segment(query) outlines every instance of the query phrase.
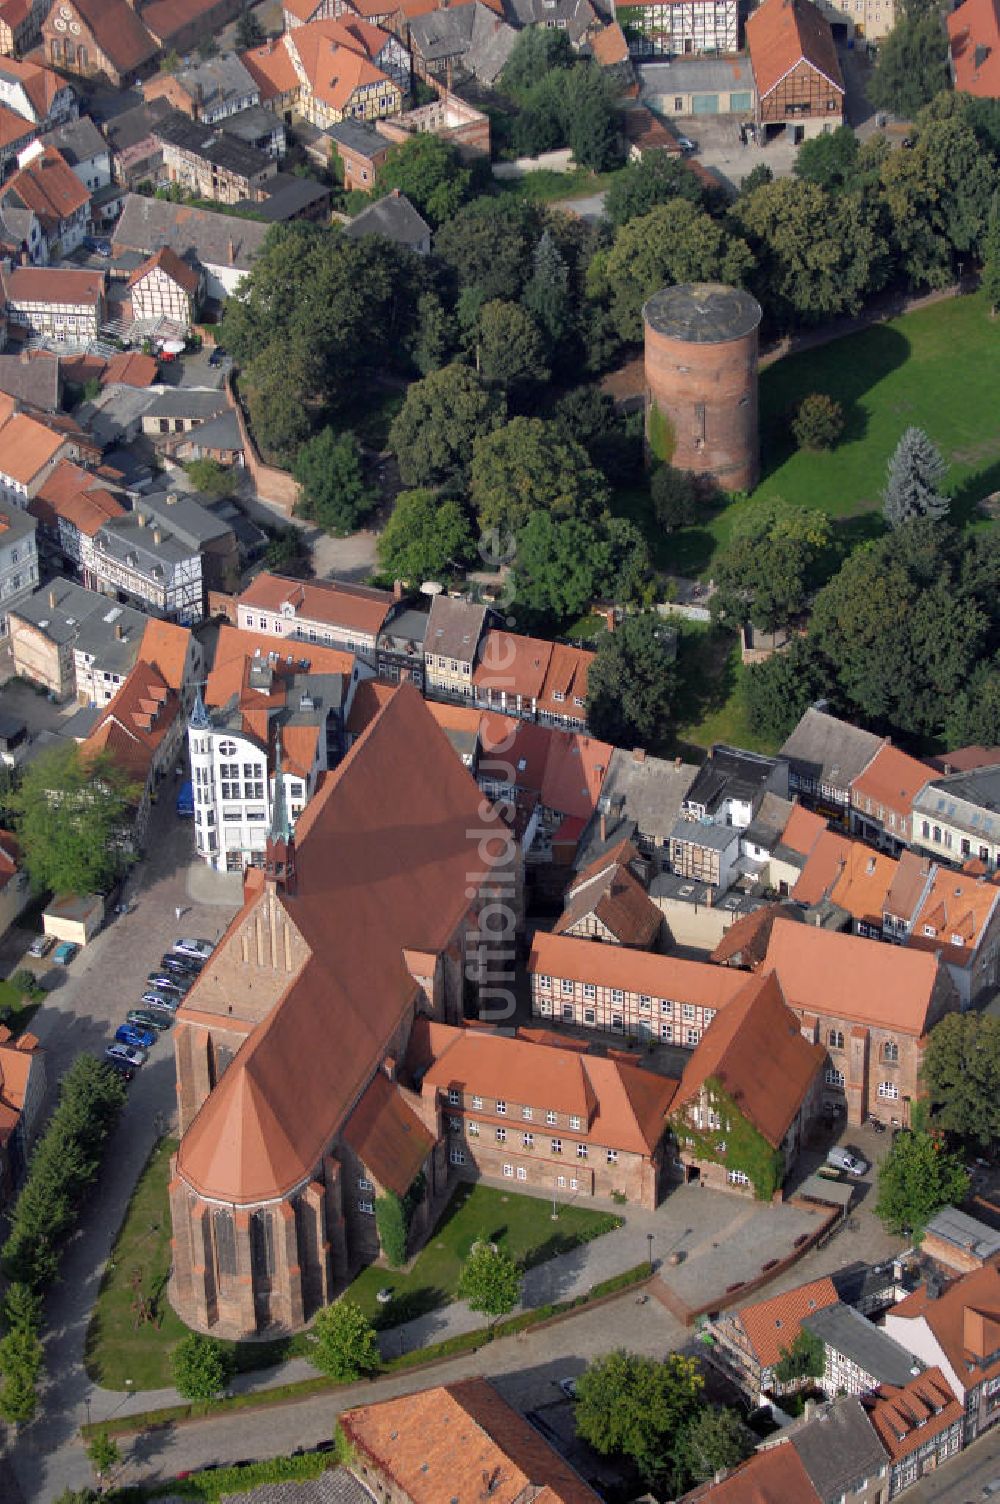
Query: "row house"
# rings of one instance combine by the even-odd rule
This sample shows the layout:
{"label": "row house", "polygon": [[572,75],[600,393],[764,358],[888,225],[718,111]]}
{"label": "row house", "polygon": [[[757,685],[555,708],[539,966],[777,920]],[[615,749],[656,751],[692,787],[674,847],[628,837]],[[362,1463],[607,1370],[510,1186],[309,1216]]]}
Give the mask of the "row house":
{"label": "row house", "polygon": [[756,88],[756,127],[762,139],[777,128],[785,128],[794,142],[833,130],[843,123],[845,90],[831,25],[812,0],[764,0],[746,21],[745,34]]}
{"label": "row house", "polygon": [[376,666],[378,677],[388,683],[397,683],[404,679],[410,680],[423,693],[425,686],[424,661],[424,644],[429,622],[429,612],[408,604],[391,613],[377,635],[376,644]]}
{"label": "row house", "polygon": [[179,184],[193,195],[230,205],[243,201],[260,202],[266,199],[266,183],[277,174],[277,161],[221,130],[216,130],[175,110],[156,125],[156,133],[163,145],[163,165],[168,182]]}
{"label": "row house", "polygon": [[189,491],[148,491],[136,502],[134,510],[140,521],[172,535],[180,545],[200,554],[204,590],[229,592],[240,579],[240,552],[236,534],[230,522]]}
{"label": "row house", "polygon": [[0,262],[0,281],[8,322],[18,326],[29,336],[61,342],[85,342],[97,338],[105,317],[105,275],[99,272],[23,266],[12,267]]}
{"label": "row house", "polygon": [[1000,883],[995,875],[989,880],[981,873],[956,873],[948,868],[935,868],[904,943],[911,949],[931,952],[940,958],[953,982],[964,1010],[991,996],[1000,980]]}
{"label": "row house", "polygon": [[913,802],[931,776],[929,766],[885,742],[878,750],[868,765],[853,781],[850,791],[850,827],[852,834],[895,855],[911,844],[913,837]]}
{"label": "row house", "polygon": [[705,55],[713,56],[736,55],[739,47],[737,0],[652,0],[648,3],[619,3],[615,2],[613,12],[626,37],[630,54],[636,58]]}
{"label": "row house", "polygon": [[67,579],[55,579],[20,603],[10,616],[11,651],[17,675],[43,688],[54,700],[63,701],[75,695],[82,704],[102,706],[114,697],[138,658],[148,617]]}
{"label": "row house", "polygon": [[424,642],[424,667],[425,687],[428,695],[472,701],[475,696],[473,675],[483,634],[493,615],[489,607],[440,593],[433,597]]}
{"label": "row house", "polygon": [[259,88],[261,103],[291,118],[292,111],[322,131],[347,118],[371,121],[400,114],[410,81],[410,56],[398,38],[355,16],[346,15],[336,20],[317,20],[296,27],[273,42],[245,53],[241,59]]}
{"label": "row house", "polygon": [[921,1367],[912,1353],[851,1305],[842,1302],[821,1309],[803,1318],[802,1328],[823,1344],[824,1354],[823,1386],[828,1394],[847,1394],[858,1398],[871,1394],[882,1385],[905,1386]]}
{"label": "row house", "polygon": [[963,864],[973,858],[994,871],[1000,864],[1000,763],[993,762],[965,771],[959,771],[929,780],[913,799],[912,842],[918,849],[947,864]]}
{"label": "row house", "polygon": [[7,168],[35,138],[37,133],[37,128],[31,121],[0,104],[0,175],[6,176]]}
{"label": "row house", "polygon": [[114,593],[153,615],[166,616],[187,626],[200,620],[205,612],[201,550],[181,542],[173,533],[157,521],[149,521],[141,511],[127,514],[102,525],[94,537],[93,569],[100,588]]}
{"label": "row house", "polygon": [[54,573],[61,574],[68,570],[78,575],[84,586],[93,589],[98,585],[94,564],[94,539],[100,527],[127,511],[127,498],[114,492],[103,478],[64,458],[51,472],[27,507],[38,523],[40,543],[45,560]]}
{"label": "row house", "polygon": [[0,637],[8,637],[10,629],[10,614],[36,589],[39,575],[35,519],[16,506],[0,510]]}
{"label": "row house", "polygon": [[919,1289],[892,1308],[885,1317],[885,1331],[929,1366],[939,1368],[964,1413],[962,1443],[968,1445],[1000,1423],[1000,1270],[994,1262],[944,1285],[931,1275]]}
{"label": "row house", "polygon": [[679,817],[669,836],[669,865],[674,874],[711,885],[716,891],[727,891],[738,873],[742,847],[742,834],[751,824],[767,794],[786,800],[789,790],[789,769],[786,760],[771,758],[720,744],[714,745],[683,798]]}
{"label": "row house", "polygon": [[888,1498],[893,1499],[924,1476],[934,1474],[938,1468],[961,1450],[963,1443],[963,1409],[940,1368],[931,1367],[898,1385],[884,1385],[861,1401],[868,1418],[888,1457]]}
{"label": "row house", "polygon": [[237,600],[237,624],[241,629],[299,642],[339,648],[351,652],[356,652],[375,663],[377,638],[392,618],[401,613],[401,602],[389,592],[341,581],[314,580],[305,582],[286,578],[265,571],[257,575]]}
{"label": "row house", "polygon": [[35,124],[41,132],[77,117],[79,113],[78,98],[72,86],[59,74],[33,60],[21,60],[4,55],[0,60],[0,103]]}
{"label": "row house", "polygon": [[26,413],[17,411],[15,401],[5,395],[0,398],[0,502],[24,510],[40,489],[51,472],[62,459],[76,454],[76,449],[63,433]]}
{"label": "row house", "polygon": [[889,895],[898,872],[898,864],[894,859],[859,842],[850,840],[836,831],[826,829],[810,850],[800,874],[790,893],[791,900],[805,908],[807,921],[821,922],[832,928],[850,928],[853,933],[876,939],[882,938],[884,919]]}
{"label": "row house", "polygon": [[567,887],[563,911],[552,933],[644,950],[656,950],[663,926],[663,916],[646,891],[645,882],[648,865],[629,842],[623,841],[576,876]]}
{"label": "row house", "polygon": [[[48,1082],[46,1053],[35,1036],[26,1030],[14,1039],[9,1028],[4,1025],[0,1027],[0,1207],[8,1208],[25,1179],[30,1152],[44,1124]],[[3,833],[5,847],[10,844],[7,833]],[[12,878],[5,887],[19,886]],[[26,882],[20,892],[30,891]]]}
{"label": "row house", "polygon": [[205,295],[205,274],[202,270],[187,263],[168,247],[163,247],[142,263],[130,276],[128,285],[134,319],[154,321],[165,320],[189,330],[197,320],[200,305]]}
{"label": "row house", "polygon": [[55,149],[76,175],[85,189],[95,195],[110,185],[112,180],[110,146],[88,115],[55,126],[40,137],[41,145]]}
{"label": "row house", "polygon": [[958,991],[935,953],[910,950],[779,918],[772,928],[761,971],[776,971],[788,1006],[798,1015],[804,1035],[825,1047],[828,1057],[823,1075],[825,1105],[846,1113],[849,1124],[861,1125],[870,1114],[888,1113],[896,1124],[909,1125],[912,1103],[919,1096],[921,1063],[928,1034],[941,1017],[959,1007]]}
{"label": "row house", "polygon": [[484,708],[520,718],[572,729],[584,730],[586,723],[587,672],[596,655],[584,649],[493,629],[486,632],[472,677],[475,702]]}
{"label": "row house", "polygon": [[328,133],[342,168],[344,189],[350,191],[371,192],[375,184],[378,171],[384,164],[393,143],[384,137],[377,128],[365,122],[348,118],[328,128]]}
{"label": "row house", "polygon": [[839,1305],[839,1295],[831,1277],[824,1276],[774,1296],[723,1312],[710,1321],[708,1329],[713,1339],[712,1360],[737,1386],[753,1407],[759,1406],[768,1394],[779,1398],[801,1386],[801,1378],[782,1382],[775,1373],[784,1355],[791,1350],[807,1318]]}
{"label": "row house", "polygon": [[290,820],[296,821],[314,793],[320,775],[337,764],[344,749],[344,726],[358,684],[369,672],[349,655],[334,649],[312,647],[304,658],[280,654],[258,635],[223,626],[220,630],[213,670],[190,718],[188,744],[195,808],[195,842],[199,856],[217,870],[239,871],[262,864],[279,785]]}
{"label": "row house", "polygon": [[259,88],[239,57],[233,53],[225,53],[180,68],[170,73],[160,73],[143,84],[143,97],[148,103],[156,99],[166,99],[174,109],[206,124],[215,124],[243,111],[260,105]]}
{"label": "row house", "polygon": [[685,763],[681,758],[665,759],[650,756],[642,749],[615,748],[610,756],[596,811],[580,841],[577,865],[583,867],[624,838],[631,841],[643,856],[651,858],[657,868],[669,867],[671,834],[680,816],[685,798],[699,771],[696,765]]}
{"label": "row house", "polygon": [[118,691],[105,707],[80,749],[83,760],[106,754],[129,779],[138,791],[132,815],[129,838],[134,847],[139,847],[145,834],[152,802],[158,784],[175,765],[182,744],[184,724],[179,697],[156,667],[139,658]]}
{"label": "row house", "polygon": [[886,743],[884,738],[856,727],[815,707],[809,707],[780,750],[779,755],[789,763],[789,792],[815,806],[820,812],[845,826],[849,823],[852,787]]}
{"label": "row house", "polygon": [[645,1041],[657,1040],[694,1049],[717,1013],[731,1004],[745,985],[745,975],[709,964],[610,945],[593,944],[590,940],[538,931],[535,935],[528,963],[532,1015],[547,1022],[596,1029]]}
{"label": "row house", "polygon": [[537,812],[538,822],[526,857],[535,864],[551,864],[555,867],[572,867],[576,858],[581,834],[593,816],[613,750],[610,745],[582,733],[531,724],[484,712],[480,721],[480,746],[476,764],[476,778],[484,794],[512,809],[529,809]]}
{"label": "row house", "polygon": [[805,1039],[774,975],[751,977],[709,1024],[686,1063],[670,1118],[684,1179],[765,1201],[774,1197],[796,1161],[811,1122],[819,1113],[824,1046]]}
{"label": "row house", "polygon": [[[663,1180],[666,1116],[678,1083],[631,1064],[565,1049],[556,1035],[517,1039],[476,1030],[431,1026],[419,1020],[411,1037],[409,1059],[419,1062],[421,1096],[439,1112],[448,1152],[449,1177],[460,1180],[485,1178],[572,1199],[624,1194],[630,1202],[652,1211],[659,1202]],[[424,1070],[421,1051],[433,1051],[431,1060]]]}
{"label": "row house", "polygon": [[32,211],[43,233],[38,258],[47,263],[70,255],[81,243],[89,229],[91,194],[58,150],[35,140],[18,156],[19,167],[0,192],[0,203]]}

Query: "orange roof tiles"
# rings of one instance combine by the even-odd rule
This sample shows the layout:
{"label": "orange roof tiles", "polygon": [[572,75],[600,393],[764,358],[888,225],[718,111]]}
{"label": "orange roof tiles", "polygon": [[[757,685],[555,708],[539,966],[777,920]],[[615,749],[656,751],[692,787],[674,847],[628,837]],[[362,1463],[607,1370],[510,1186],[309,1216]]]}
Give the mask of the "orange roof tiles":
{"label": "orange roof tiles", "polygon": [[550,712],[555,715],[577,717],[583,725],[586,717],[586,702],[588,671],[596,656],[594,652],[564,644],[552,644],[552,651],[538,706],[540,712]]}
{"label": "orange roof tiles", "polygon": [[189,629],[150,617],[145,626],[139,652],[140,659],[156,668],[166,684],[179,695],[182,688],[184,671],[192,635]]}
{"label": "orange roof tiles", "polygon": [[74,305],[99,304],[104,294],[105,277],[103,272],[80,271],[48,267],[15,267],[3,270],[2,277],[3,292],[8,302],[21,303],[52,303]]}
{"label": "orange roof tiles", "polygon": [[823,832],[810,851],[801,873],[790,894],[798,902],[815,905],[827,896],[846,864],[851,842],[842,834],[828,829]]}
{"label": "orange roof tiles", "polygon": [[719,1481],[707,1483],[685,1495],[685,1504],[823,1504],[794,1446],[786,1442],[757,1453]]}
{"label": "orange roof tiles", "polygon": [[[376,717],[384,704],[391,698],[397,686],[378,679],[364,680],[356,686],[346,724],[347,733],[352,736],[359,736]],[[441,708],[429,703],[430,710]]]}
{"label": "orange roof tiles", "polygon": [[111,492],[97,482],[93,474],[69,460],[62,460],[49,474],[27,508],[40,522],[56,528],[60,518],[70,523],[86,536],[93,537],[100,527],[112,519],[125,514],[126,508]]}
{"label": "orange roof tiles", "polygon": [[480,834],[503,825],[481,808],[481,794],[411,685],[403,683],[315,795],[296,824],[297,884],[294,895],[258,883],[188,996],[194,1010],[218,983],[216,971],[255,978],[252,962],[242,960],[240,928],[256,910],[266,919],[273,903],[299,937],[291,971],[272,980],[274,1003],[209,1096],[180,1142],[179,1176],[204,1196],[243,1205],[280,1197],[308,1178],[377,1070],[390,1041],[415,1003],[418,987],[402,953],[408,948],[438,953],[448,944],[469,908],[467,889]]}
{"label": "orange roof tiles", "polygon": [[486,632],[481,649],[480,658],[473,671],[473,684],[478,689],[493,689],[530,700],[537,700],[542,690],[552,650],[552,643],[495,629]]}
{"label": "orange roof tiles", "polygon": [[33,136],[37,128],[31,121],[4,105],[0,105],[0,147],[9,147],[25,139]]}
{"label": "orange roof tiles", "polygon": [[956,90],[984,98],[1000,98],[1000,14],[996,0],[966,0],[946,17]]}
{"label": "orange roof tiles", "polygon": [[904,850],[897,861],[895,874],[885,899],[885,911],[894,916],[908,921],[913,918],[931,876],[932,866],[930,859],[912,851]]}
{"label": "orange roof tiles", "polygon": [[628,44],[621,27],[617,22],[613,22],[591,36],[589,42],[593,56],[602,67],[611,67],[628,61],[629,55]]}
{"label": "orange roof tiles", "polygon": [[[275,673],[280,676],[293,672],[307,672],[299,666],[307,661],[311,672],[351,676],[354,661],[351,653],[324,645],[280,638],[270,634],[253,632],[222,624],[218,633],[213,666],[205,686],[204,697],[207,706],[216,707],[224,705],[235,695],[240,696],[244,692],[246,674],[256,654],[266,658],[271,653],[277,654]],[[260,695],[260,702],[265,704],[265,697]],[[293,663],[286,662],[290,655]]]}
{"label": "orange roof tiles", "polygon": [[870,763],[851,785],[852,798],[870,799],[874,806],[884,808],[909,819],[914,798],[932,776],[932,770],[925,764],[887,743],[881,746]]}
{"label": "orange roof tiles", "polygon": [[930,1298],[925,1284],[892,1308],[892,1335],[906,1343],[904,1329],[896,1323],[922,1319],[930,1329],[959,1383],[970,1388],[986,1378],[1000,1376],[1000,1271],[995,1264],[988,1264],[952,1281],[934,1298]]}
{"label": "orange roof tiles", "polygon": [[24,413],[17,413],[6,421],[0,429],[0,471],[25,487],[31,485],[45,468],[61,451],[66,441],[61,434],[54,432],[42,422]]}
{"label": "orange roof tiles", "polygon": [[595,809],[614,749],[608,744],[579,732],[516,721],[499,714],[487,712],[481,717],[480,736],[484,758],[503,769],[509,767],[518,786],[538,794],[543,805],[557,813],[587,821]]}
{"label": "orange roof tiles", "polygon": [[747,978],[735,973],[744,984],[740,993],[714,1018],[685,1066],[674,1110],[697,1101],[708,1078],[717,1079],[744,1117],[777,1149],[801,1107],[826,1056],[824,1045],[809,1043],[801,1033],[798,1021],[785,1003],[778,977],[772,974]]}
{"label": "orange roof tiles", "polygon": [[875,1027],[887,1027],[920,1038],[927,1032],[929,1015],[939,975],[936,956],[848,934],[827,931],[811,926],[779,923],[773,927],[764,966],[777,972],[786,999],[790,1007],[814,1015],[831,1015]]}
{"label": "orange roof tiles", "polygon": [[157,52],[158,47],[136,10],[125,0],[73,0],[74,6],[81,18],[91,30],[99,46],[119,73],[125,74],[139,67]]}
{"label": "orange roof tiles", "polygon": [[[376,634],[395,602],[388,592],[340,581],[296,581],[263,571],[238,598],[238,606],[278,611],[286,604],[292,605],[296,619],[356,628],[365,633]],[[293,644],[305,652],[313,644]]]}
{"label": "orange roof tiles", "polygon": [[898,862],[884,853],[853,841],[849,846],[844,865],[830,893],[831,900],[852,915],[854,920],[877,928],[881,928],[888,895],[898,870]]}
{"label": "orange roof tiles", "polygon": [[565,908],[554,929],[555,934],[565,934],[592,912],[621,944],[645,949],[652,946],[662,926],[662,914],[627,864],[638,856],[633,846],[623,841],[605,856],[593,863],[579,875],[568,890]]}
{"label": "orange roof tiles", "polygon": [[906,943],[908,949],[940,953],[947,963],[961,967],[971,967],[1000,899],[1000,888],[989,882],[939,867],[924,902],[917,915]]}
{"label": "orange roof tiles", "polygon": [[20,82],[40,122],[44,122],[59,91],[68,87],[62,77],[54,71],[35,62],[9,56],[5,56],[2,64],[4,73]]}
{"label": "orange roof tiles", "polygon": [[403,1088],[392,1083],[383,1072],[376,1074],[343,1128],[343,1137],[379,1183],[402,1197],[408,1191],[435,1144],[435,1137],[420,1119],[407,1100]]}
{"label": "orange roof tiles", "polygon": [[187,293],[192,296],[197,292],[200,279],[196,270],[190,266],[168,246],[163,246],[143,263],[130,275],[127,286],[132,287],[149,275],[154,270],[160,269]]}
{"label": "orange roof tiles", "polygon": [[762,1301],[743,1307],[736,1314],[750,1342],[754,1355],[761,1367],[773,1367],[780,1359],[783,1349],[789,1348],[801,1329],[801,1321],[812,1313],[839,1303],[839,1296],[828,1275]]}
{"label": "orange roof tiles", "polygon": [[677,1000],[717,1010],[725,1008],[739,995],[747,980],[743,974],[709,964],[615,946],[595,944],[587,940],[535,931],[528,966],[528,972],[637,992],[656,998]]}
{"label": "orange roof tiles", "polygon": [[772,927],[776,921],[789,919],[796,922],[797,911],[779,903],[772,903],[745,914],[729,927],[709,958],[715,964],[725,965],[738,960],[739,964],[748,969],[762,962],[766,954]]}
{"label": "orange roof tiles", "polygon": [[882,1385],[872,1393],[860,1398],[871,1424],[892,1461],[898,1461],[924,1445],[933,1437],[964,1419],[964,1408],[953,1393],[940,1368],[934,1366],[915,1377],[904,1386]]}
{"label": "orange roof tiles", "polygon": [[141,389],[150,386],[157,380],[159,372],[155,358],[136,351],[128,351],[115,354],[108,360],[100,377],[101,386],[119,384]]}
{"label": "orange roof tiles", "polygon": [[283,37],[241,54],[239,58],[253,78],[259,89],[262,104],[280,95],[296,93],[301,85]]}
{"label": "orange roof tiles", "polygon": [[57,149],[50,146],[7,180],[2,192],[3,201],[8,203],[13,195],[23,206],[32,210],[42,225],[49,231],[56,231],[61,224],[90,203],[90,194]]}
{"label": "orange roof tiles", "polygon": [[10,1030],[5,1026],[0,1026],[0,1143],[5,1143],[17,1127],[24,1104],[34,1057],[41,1052],[37,1038],[29,1033],[22,1034],[17,1040],[12,1040]]}
{"label": "orange roof tiles", "polygon": [[486,1379],[474,1378],[341,1413],[340,1423],[352,1446],[414,1504],[482,1504],[487,1479],[491,1504],[523,1504],[526,1499],[539,1504],[597,1504],[598,1498],[563,1457],[526,1421],[506,1403]]}
{"label": "orange roof tiles", "polygon": [[763,0],[762,4],[747,18],[745,33],[758,93],[763,100],[802,59],[827,79],[840,93],[844,92],[843,80],[830,25],[819,9],[808,0]]}
{"label": "orange roof tiles", "polygon": [[807,857],[828,826],[827,821],[821,816],[796,802],[790,814],[781,838],[781,844],[803,856]]}

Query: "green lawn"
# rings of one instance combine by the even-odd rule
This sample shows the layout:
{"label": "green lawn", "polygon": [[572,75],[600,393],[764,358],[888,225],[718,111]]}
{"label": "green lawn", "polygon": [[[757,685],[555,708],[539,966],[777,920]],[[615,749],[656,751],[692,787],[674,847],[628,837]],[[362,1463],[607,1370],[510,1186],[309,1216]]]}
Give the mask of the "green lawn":
{"label": "green lawn", "polygon": [[556,203],[565,200],[588,197],[608,189],[624,169],[616,169],[603,173],[596,173],[584,168],[575,168],[565,173],[547,169],[527,173],[517,178],[493,178],[494,192],[503,195],[510,195],[540,203]]}
{"label": "green lawn", "polygon": [[750,730],[742,691],[743,669],[738,641],[732,633],[677,619],[674,624],[679,625],[678,666],[681,683],[675,746],[666,749],[667,753],[689,754],[695,749],[707,748],[717,741],[764,753],[774,753],[778,747]]}
{"label": "green lawn", "polygon": [[34,998],[27,997],[22,989],[9,980],[0,980],[0,1019],[15,1037],[23,1033],[40,1006],[44,993],[39,990]]}
{"label": "green lawn", "polygon": [[[170,1221],[167,1196],[170,1158],[178,1142],[168,1138],[158,1144],[137,1184],[109,1262],[87,1334],[85,1359],[88,1375],[103,1387],[125,1391],[127,1378],[136,1392],[171,1385],[170,1354],[187,1330],[168,1303],[166,1285],[170,1262]],[[586,1208],[561,1205],[557,1222],[550,1219],[551,1203],[480,1186],[460,1188],[446,1210],[431,1241],[405,1276],[380,1267],[363,1271],[350,1291],[369,1314],[390,1325],[455,1298],[460,1267],[473,1241],[484,1233],[527,1265],[535,1264],[617,1227],[617,1217]],[[276,1364],[287,1357],[308,1354],[308,1340],[301,1334],[288,1340],[223,1344],[231,1351],[237,1371],[247,1371]],[[401,1297],[386,1308],[377,1305],[376,1291],[390,1284]],[[149,1302],[155,1321],[138,1322],[137,1295]]]}
{"label": "green lawn", "polygon": [[[484,1237],[502,1247],[527,1268],[614,1229],[621,1219],[583,1206],[558,1205],[558,1220],[551,1220],[552,1203],[478,1184],[458,1188],[430,1240],[406,1274],[375,1265],[363,1270],[347,1291],[378,1325],[388,1327],[446,1304],[455,1298],[462,1264],[476,1238]],[[387,1306],[379,1306],[376,1297],[380,1288],[392,1288],[395,1297]]]}
{"label": "green lawn", "polygon": [[[981,294],[941,302],[819,348],[782,359],[760,374],[762,479],[752,499],[780,498],[795,504],[824,509],[837,520],[849,545],[880,530],[880,492],[888,459],[905,427],[914,424],[925,429],[951,465],[947,488],[955,500],[953,515],[960,523],[974,520],[976,501],[1000,488],[1000,405],[995,398],[1000,381],[1000,323],[989,320]],[[685,575],[708,575],[715,550],[725,541],[744,500],[729,505],[700,526],[665,536],[652,525],[647,492],[641,488],[619,493],[614,508],[642,523],[653,545],[658,566]],[[843,405],[847,422],[844,438],[829,454],[795,450],[787,416],[803,395],[813,391],[828,393]]]}

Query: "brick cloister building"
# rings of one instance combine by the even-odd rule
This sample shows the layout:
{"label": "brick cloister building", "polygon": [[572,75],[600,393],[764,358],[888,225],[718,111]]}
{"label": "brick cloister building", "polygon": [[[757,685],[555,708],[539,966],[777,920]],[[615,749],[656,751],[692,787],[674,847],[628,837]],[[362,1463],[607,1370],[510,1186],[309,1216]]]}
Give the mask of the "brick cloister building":
{"label": "brick cloister building", "polygon": [[402,685],[303,812],[293,836],[283,809],[276,807],[264,870],[248,871],[243,905],[186,999],[174,1031],[181,1140],[169,1188],[173,1226],[172,1303],[187,1324],[223,1337],[240,1338],[274,1329],[299,1329],[357,1265],[378,1252],[373,1201],[385,1189],[404,1196],[423,1171],[426,1190],[413,1233],[424,1231],[448,1170],[434,1105],[395,1080],[418,1014],[447,1025],[460,1023],[468,990],[466,964],[478,942],[478,915],[490,894],[508,890],[513,857],[499,816],[482,812],[481,794],[413,687]]}

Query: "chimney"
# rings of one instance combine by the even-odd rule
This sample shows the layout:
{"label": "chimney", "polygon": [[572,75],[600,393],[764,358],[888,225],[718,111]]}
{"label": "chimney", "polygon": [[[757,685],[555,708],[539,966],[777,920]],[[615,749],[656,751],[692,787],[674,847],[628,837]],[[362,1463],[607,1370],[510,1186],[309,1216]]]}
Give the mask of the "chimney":
{"label": "chimney", "polygon": [[714,888],[710,886],[706,890],[705,898],[706,908],[713,908],[714,898]]}
{"label": "chimney", "polygon": [[633,748],[633,758],[635,763],[644,763],[646,756],[646,752],[644,748]]}
{"label": "chimney", "polygon": [[124,640],[125,634],[123,625],[119,622],[116,622],[114,626],[114,634],[116,639],[120,641]]}
{"label": "chimney", "polygon": [[399,188],[394,188],[392,191],[390,196],[397,199],[401,196]]}
{"label": "chimney", "polygon": [[154,526],[152,535],[154,544],[158,546],[162,541],[162,533],[159,526]]}
{"label": "chimney", "polygon": [[819,1407],[816,1398],[807,1398],[804,1403],[803,1416],[806,1421],[810,1420],[815,1414]]}
{"label": "chimney", "polygon": [[396,601],[402,601],[404,594],[404,584],[402,580],[396,579],[393,582],[393,599]]}
{"label": "chimney", "polygon": [[57,593],[54,587],[50,589],[48,596],[48,602],[50,609],[55,609],[57,605]]}
{"label": "chimney", "polygon": [[235,265],[235,256],[236,254],[234,241],[230,238],[227,244],[227,256],[229,265]]}
{"label": "chimney", "polygon": [[674,760],[674,764],[675,770],[679,770],[682,766],[682,758],[680,755],[676,755]]}
{"label": "chimney", "polygon": [[145,527],[147,522],[146,514],[141,511],[136,512],[137,524],[140,527]]}
{"label": "chimney", "polygon": [[606,610],[604,614],[606,625],[606,629],[609,633],[614,631],[616,627],[616,619],[615,608],[612,606]]}

